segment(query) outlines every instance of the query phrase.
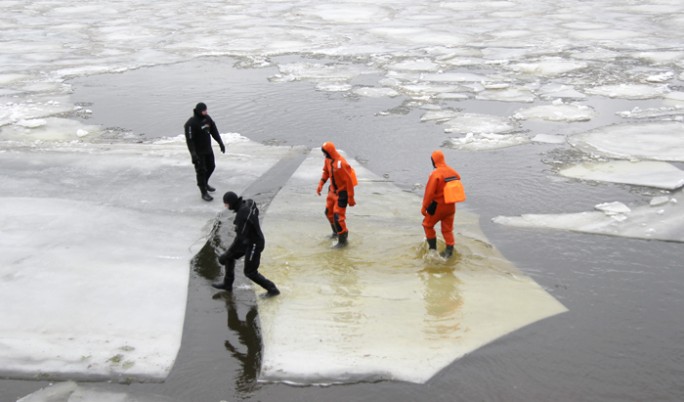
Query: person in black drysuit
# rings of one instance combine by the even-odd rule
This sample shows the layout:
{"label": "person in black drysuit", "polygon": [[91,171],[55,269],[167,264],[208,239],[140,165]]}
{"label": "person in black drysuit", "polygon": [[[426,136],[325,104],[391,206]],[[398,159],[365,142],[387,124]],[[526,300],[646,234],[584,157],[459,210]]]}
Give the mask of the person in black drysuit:
{"label": "person in black drysuit", "polygon": [[197,184],[201,192],[202,199],[206,201],[210,201],[214,199],[207,193],[215,191],[215,188],[211,187],[208,182],[215,168],[215,163],[211,140],[212,136],[219,145],[221,152],[225,154],[225,148],[216,125],[207,112],[207,106],[203,103],[198,103],[193,111],[193,116],[184,124],[184,131],[187,145],[195,168],[197,180]]}
{"label": "person in black drysuit", "polygon": [[260,227],[259,218],[259,211],[254,201],[250,199],[244,200],[233,192],[226,192],[223,197],[225,207],[235,212],[236,216],[234,221],[236,236],[228,250],[219,257],[219,262],[225,266],[225,275],[223,283],[212,284],[213,287],[231,292],[235,276],[234,271],[236,260],[244,256],[244,272],[245,276],[267,290],[266,296],[274,296],[281,294],[276,285],[258,272],[261,254],[265,245],[265,239]]}

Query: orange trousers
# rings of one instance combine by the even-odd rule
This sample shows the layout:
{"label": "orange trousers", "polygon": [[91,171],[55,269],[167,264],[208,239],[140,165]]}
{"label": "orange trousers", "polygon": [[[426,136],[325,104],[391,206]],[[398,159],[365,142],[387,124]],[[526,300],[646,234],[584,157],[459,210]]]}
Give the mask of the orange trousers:
{"label": "orange trousers", "polygon": [[432,239],[436,238],[436,232],[434,228],[437,223],[441,223],[441,231],[446,245],[453,246],[455,242],[453,231],[453,226],[456,209],[455,204],[438,204],[434,215],[427,215],[425,216],[422,224],[424,228],[425,234],[427,239]]}
{"label": "orange trousers", "polygon": [[338,234],[344,233],[348,231],[346,224],[346,207],[343,208],[339,206],[338,201],[338,196],[333,191],[329,191],[326,200],[326,211],[325,209],[326,216],[330,223],[332,227],[334,227]]}

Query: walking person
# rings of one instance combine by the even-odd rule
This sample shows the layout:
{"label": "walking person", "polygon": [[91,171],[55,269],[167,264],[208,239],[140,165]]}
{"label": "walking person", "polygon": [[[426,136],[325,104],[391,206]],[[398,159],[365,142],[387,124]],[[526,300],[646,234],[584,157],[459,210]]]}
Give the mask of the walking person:
{"label": "walking person", "polygon": [[234,211],[236,215],[234,222],[236,237],[228,250],[219,257],[219,262],[225,266],[225,274],[223,283],[212,284],[213,287],[231,292],[235,276],[234,272],[236,260],[244,257],[244,272],[245,276],[266,290],[266,296],[274,296],[281,294],[276,285],[258,272],[261,254],[265,246],[265,239],[259,224],[259,211],[255,202],[250,199],[244,200],[233,192],[228,192],[223,195],[224,206],[228,209]]}
{"label": "walking person", "polygon": [[196,173],[197,185],[200,190],[202,199],[206,201],[211,201],[214,199],[207,193],[215,191],[215,188],[209,185],[209,179],[214,171],[215,167],[215,161],[212,146],[211,137],[219,144],[221,152],[225,154],[225,147],[222,140],[215,123],[208,114],[206,104],[202,103],[198,103],[193,111],[193,116],[187,120],[184,126],[185,139],[192,159]]}
{"label": "walking person", "polygon": [[338,242],[335,247],[342,247],[347,244],[348,234],[348,229],[346,223],[346,210],[347,206],[353,207],[356,205],[354,197],[354,187],[357,183],[355,173],[352,167],[348,163],[345,158],[340,155],[332,142],[325,142],[321,148],[325,158],[322,175],[317,188],[316,193],[320,196],[324,185],[329,178],[331,183],[328,189],[326,204],[325,214],[331,226],[333,233],[333,237],[338,237]]}
{"label": "walking person", "polygon": [[436,232],[434,228],[436,224],[440,223],[442,234],[447,247],[440,255],[447,259],[452,256],[455,242],[453,231],[453,225],[456,209],[456,202],[465,201],[465,196],[458,172],[446,164],[444,155],[441,150],[437,150],[432,153],[431,158],[434,169],[430,175],[425,190],[421,211],[424,218],[422,223],[430,250],[436,250]]}

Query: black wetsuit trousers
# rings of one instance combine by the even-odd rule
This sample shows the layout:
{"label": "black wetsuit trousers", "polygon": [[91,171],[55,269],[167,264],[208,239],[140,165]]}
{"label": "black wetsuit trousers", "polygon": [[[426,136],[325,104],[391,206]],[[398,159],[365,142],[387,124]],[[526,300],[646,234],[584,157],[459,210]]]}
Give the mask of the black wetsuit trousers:
{"label": "black wetsuit trousers", "polygon": [[236,260],[244,256],[244,272],[245,276],[260,286],[268,291],[273,290],[277,287],[273,283],[258,272],[260,261],[261,251],[258,249],[256,244],[250,244],[244,249],[236,247],[232,247],[225,253],[225,271],[224,284],[226,289],[231,289],[235,278],[234,270]]}
{"label": "black wetsuit trousers", "polygon": [[207,189],[208,181],[215,169],[215,161],[213,152],[206,154],[198,154],[194,165],[196,173],[197,184],[202,194],[206,193]]}

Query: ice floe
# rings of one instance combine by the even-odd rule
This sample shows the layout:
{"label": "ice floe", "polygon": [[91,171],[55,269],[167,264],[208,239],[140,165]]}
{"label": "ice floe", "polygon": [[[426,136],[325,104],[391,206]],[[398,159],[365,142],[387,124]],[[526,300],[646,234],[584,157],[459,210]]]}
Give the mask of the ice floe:
{"label": "ice floe", "polygon": [[666,122],[664,123],[629,124],[611,126],[572,136],[568,139],[571,144],[590,153],[595,153],[609,157],[633,160],[637,159],[684,162],[684,123],[676,122]]}
{"label": "ice floe", "polygon": [[665,162],[651,161],[611,161],[600,163],[585,163],[560,170],[561,175],[578,179],[602,181],[652,187],[670,190],[674,190],[684,186],[684,172],[671,164]]}
{"label": "ice floe", "polygon": [[643,84],[619,84],[615,85],[606,85],[587,88],[586,92],[590,94],[604,96],[612,98],[637,99],[649,99],[661,97],[669,91],[668,86],[659,86]]}
{"label": "ice floe", "polygon": [[359,180],[355,196],[358,206],[347,209],[347,223],[350,231],[348,247],[339,250],[331,248],[328,223],[319,211],[325,200],[314,193],[323,161],[319,151],[314,150],[271,203],[263,221],[263,229],[269,244],[262,257],[262,272],[279,285],[282,295],[277,298],[258,300],[263,346],[260,380],[302,384],[326,384],[363,381],[394,380],[423,383],[455,360],[507,333],[541,319],[566,311],[565,307],[507,261],[489,244],[479,228],[478,219],[464,208],[457,212],[458,229],[457,256],[448,261],[426,259],[422,228],[415,215],[420,208],[420,198],[381,179],[361,166],[355,166]]}
{"label": "ice floe", "polygon": [[[20,142],[3,142],[0,207],[0,305],[13,307],[3,309],[0,324],[0,373],[3,377],[138,380],[163,380],[171,369],[180,346],[188,285],[189,261],[200,248],[222,204],[202,202],[195,184],[195,177],[183,136],[152,144],[129,144],[45,143],[39,148],[27,147]],[[217,156],[217,168],[211,183],[219,189],[239,191],[279,160],[288,148],[259,145],[238,136],[225,135],[228,154]]]}
{"label": "ice floe", "polygon": [[553,104],[536,106],[520,110],[515,113],[513,117],[520,120],[542,120],[562,122],[575,122],[588,121],[597,115],[594,109],[588,106],[580,104],[568,104],[561,102],[554,102]]}
{"label": "ice floe", "polygon": [[598,211],[560,214],[524,214],[520,216],[498,216],[493,218],[493,222],[510,226],[532,228],[555,229],[642,239],[684,242],[684,205],[677,200],[682,198],[682,192],[678,191],[664,203],[660,201],[652,204],[630,207],[618,202],[604,203],[597,205]]}

